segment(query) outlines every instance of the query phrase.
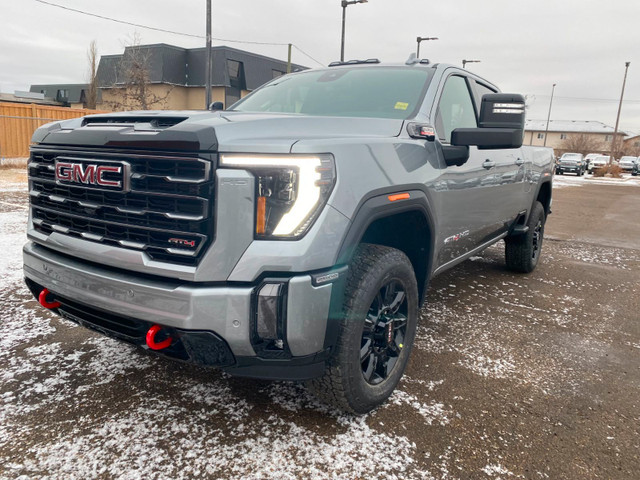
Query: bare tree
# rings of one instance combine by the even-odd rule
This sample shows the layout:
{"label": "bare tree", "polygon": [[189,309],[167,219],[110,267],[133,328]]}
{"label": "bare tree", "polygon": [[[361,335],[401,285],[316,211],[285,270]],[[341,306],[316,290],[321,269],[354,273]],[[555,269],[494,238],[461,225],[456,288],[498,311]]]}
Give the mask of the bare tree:
{"label": "bare tree", "polygon": [[161,92],[153,88],[150,79],[151,57],[151,51],[141,45],[139,34],[135,34],[132,41],[125,49],[125,52],[118,68],[115,82],[110,89],[113,95],[112,99],[105,102],[114,110],[138,110],[161,109],[165,108],[173,87],[169,87],[167,91]]}
{"label": "bare tree", "polygon": [[88,86],[85,99],[86,104],[85,107],[89,109],[95,109],[97,104],[98,92],[97,72],[98,62],[98,55],[97,44],[94,39],[90,44],[87,54],[89,67],[88,77]]}
{"label": "bare tree", "polygon": [[605,146],[595,138],[587,134],[573,134],[567,137],[567,138],[563,145],[562,151],[580,153],[584,155],[591,153],[601,152]]}

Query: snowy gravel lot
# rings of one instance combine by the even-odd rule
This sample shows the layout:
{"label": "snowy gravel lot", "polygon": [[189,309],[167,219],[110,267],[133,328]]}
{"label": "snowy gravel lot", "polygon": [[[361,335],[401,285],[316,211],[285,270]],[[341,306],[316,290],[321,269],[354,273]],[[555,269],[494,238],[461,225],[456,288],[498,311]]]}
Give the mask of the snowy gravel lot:
{"label": "snowy gravel lot", "polygon": [[[25,184],[0,182],[0,479],[132,479],[225,478],[280,479],[315,478],[482,479],[637,478],[640,467],[640,247],[627,248],[566,238],[572,221],[563,205],[585,204],[593,197],[636,198],[626,213],[629,223],[640,224],[640,191],[636,179],[615,183],[623,189],[586,178],[556,177],[559,188],[556,194],[541,266],[531,275],[521,276],[505,271],[501,244],[433,280],[420,322],[417,341],[408,371],[390,403],[364,417],[345,416],[318,403],[297,384],[251,381],[168,361],[61,320],[38,306],[22,283],[21,254],[27,213]],[[602,216],[620,213],[603,207]]]}

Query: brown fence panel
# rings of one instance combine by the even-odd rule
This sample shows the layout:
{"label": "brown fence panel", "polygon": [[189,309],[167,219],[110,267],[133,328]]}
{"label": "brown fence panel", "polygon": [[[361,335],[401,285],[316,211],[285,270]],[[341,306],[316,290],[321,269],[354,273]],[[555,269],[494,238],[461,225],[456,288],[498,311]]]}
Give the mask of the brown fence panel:
{"label": "brown fence panel", "polygon": [[40,126],[53,121],[70,119],[92,114],[108,112],[99,110],[77,109],[30,104],[8,103],[0,103],[0,158],[7,158],[28,157],[30,140],[35,130]]}

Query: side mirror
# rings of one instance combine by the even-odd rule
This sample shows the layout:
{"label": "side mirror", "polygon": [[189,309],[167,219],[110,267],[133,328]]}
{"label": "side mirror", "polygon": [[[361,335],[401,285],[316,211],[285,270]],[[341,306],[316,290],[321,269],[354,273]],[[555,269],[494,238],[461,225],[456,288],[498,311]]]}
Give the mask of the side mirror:
{"label": "side mirror", "polygon": [[486,94],[482,97],[479,124],[479,128],[507,128],[524,130],[525,124],[525,100],[523,96],[518,94]]}
{"label": "side mirror", "polygon": [[518,94],[487,94],[482,97],[479,124],[479,128],[459,128],[452,131],[451,144],[455,146],[476,146],[480,149],[499,149],[520,148],[523,144],[525,117],[525,101],[523,96]]}
{"label": "side mirror", "polygon": [[224,110],[224,104],[221,102],[217,101],[210,104],[209,109],[211,111],[217,111]]}

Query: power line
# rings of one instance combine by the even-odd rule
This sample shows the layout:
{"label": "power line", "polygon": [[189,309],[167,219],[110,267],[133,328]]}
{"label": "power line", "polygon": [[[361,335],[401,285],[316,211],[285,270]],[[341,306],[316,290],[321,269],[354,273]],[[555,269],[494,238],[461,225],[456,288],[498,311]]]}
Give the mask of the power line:
{"label": "power line", "polygon": [[121,20],[84,11],[61,5],[42,0],[35,0],[36,2],[81,14],[105,20],[127,25],[156,31],[195,38],[205,39],[204,36],[185,33],[158,28]]}
{"label": "power line", "polygon": [[[104,20],[140,28],[166,33],[200,39],[205,39],[205,36],[170,30],[117,19],[89,12],[42,0],[35,0],[36,2],[80,14]],[[221,42],[248,44],[275,46],[287,46],[289,43],[265,42],[227,39],[212,37],[212,39]],[[296,45],[292,44],[298,51],[323,67],[325,65],[305,52]]]}
{"label": "power line", "polygon": [[[609,102],[618,102],[620,99],[607,99],[603,98],[583,97],[558,96],[556,94],[553,99],[577,100],[582,101],[586,101]],[[537,97],[543,97],[548,98],[551,96],[547,94],[531,94],[532,96]],[[626,100],[625,98],[624,103],[640,103],[640,100]]]}
{"label": "power line", "polygon": [[295,48],[301,53],[312,60],[318,64],[322,66],[326,66],[324,64],[320,62],[310,55],[305,52],[295,44],[292,44],[294,48]]}

